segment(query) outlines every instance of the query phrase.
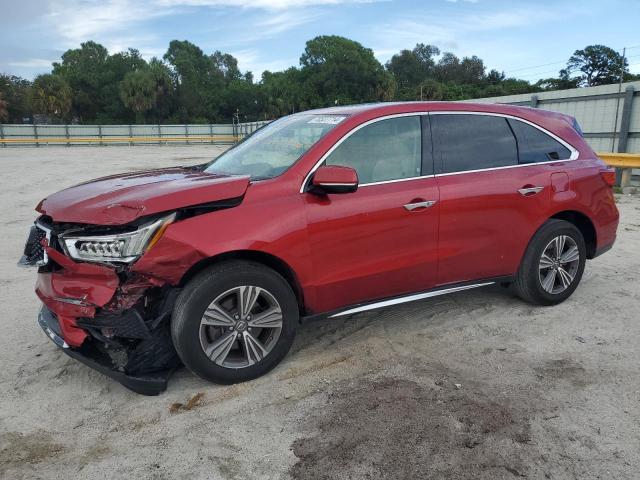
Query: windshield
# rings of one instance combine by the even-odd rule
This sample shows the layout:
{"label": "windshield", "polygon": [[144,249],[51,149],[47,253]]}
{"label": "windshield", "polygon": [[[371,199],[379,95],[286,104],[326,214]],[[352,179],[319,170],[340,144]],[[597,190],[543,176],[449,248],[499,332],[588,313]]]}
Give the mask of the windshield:
{"label": "windshield", "polygon": [[217,158],[205,168],[205,172],[228,175],[250,175],[252,180],[272,178],[281,174],[294,164],[308,149],[346,117],[341,115],[330,115],[299,114],[281,118],[260,129],[240,143]]}

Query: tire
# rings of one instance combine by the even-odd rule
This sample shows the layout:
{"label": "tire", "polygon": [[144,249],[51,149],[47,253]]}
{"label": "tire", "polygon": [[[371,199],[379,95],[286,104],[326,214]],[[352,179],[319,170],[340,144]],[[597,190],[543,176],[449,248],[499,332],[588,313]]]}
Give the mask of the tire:
{"label": "tire", "polygon": [[[299,320],[299,311],[296,297],[287,281],[276,272],[259,263],[248,261],[229,261],[211,267],[194,277],[181,292],[174,307],[171,323],[172,340],[180,358],[187,368],[195,374],[214,383],[229,384],[250,380],[263,375],[275,367],[287,354],[293,342]],[[249,312],[243,312],[243,305],[249,305]],[[278,316],[282,317],[278,331]]]}
{"label": "tire", "polygon": [[[584,238],[579,229],[571,223],[557,219],[550,219],[543,224],[531,239],[524,256],[514,282],[514,288],[517,295],[525,301],[533,304],[544,305],[553,305],[563,302],[575,291],[581,279],[584,270],[586,259],[586,250]],[[576,247],[579,257],[571,262],[562,263],[562,260],[573,259]],[[562,253],[558,262],[557,249],[558,245],[563,245]],[[557,242],[559,238],[565,239]],[[546,256],[543,260],[543,252]]]}

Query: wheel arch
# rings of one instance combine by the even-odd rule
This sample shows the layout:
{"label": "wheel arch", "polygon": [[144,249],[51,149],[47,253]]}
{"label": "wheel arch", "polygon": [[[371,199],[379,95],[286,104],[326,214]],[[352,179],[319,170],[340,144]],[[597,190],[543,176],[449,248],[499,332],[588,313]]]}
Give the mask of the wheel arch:
{"label": "wheel arch", "polygon": [[281,275],[291,287],[296,297],[298,304],[301,317],[305,312],[304,294],[301,285],[295,272],[285,261],[274,255],[265,252],[253,250],[237,250],[220,254],[200,260],[192,266],[187,271],[182,277],[179,284],[183,288],[192,278],[205,269],[225,261],[236,260],[247,260],[262,264],[272,269]]}
{"label": "wheel arch", "polygon": [[588,260],[595,257],[597,248],[597,232],[594,223],[588,216],[581,212],[573,210],[565,210],[557,213],[550,217],[550,219],[559,219],[571,223],[579,229],[582,234],[585,241],[586,251]]}

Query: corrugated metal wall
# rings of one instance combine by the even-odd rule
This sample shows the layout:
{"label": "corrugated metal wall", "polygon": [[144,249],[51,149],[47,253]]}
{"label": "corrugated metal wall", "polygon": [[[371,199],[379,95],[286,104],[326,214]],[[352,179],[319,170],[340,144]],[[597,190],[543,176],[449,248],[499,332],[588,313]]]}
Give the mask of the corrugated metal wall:
{"label": "corrugated metal wall", "polygon": [[[622,83],[620,94],[618,85],[610,85],[535,93],[468,100],[467,102],[488,103],[499,103],[530,106],[564,113],[575,117],[580,124],[587,140],[595,151],[606,152],[618,152],[619,141],[624,131],[625,96],[630,95],[631,100],[626,107],[631,110],[627,112],[628,120],[628,132],[626,152],[631,153],[640,153],[640,81]],[[618,108],[618,117],[616,123],[616,108]],[[631,95],[627,89],[632,89]]]}

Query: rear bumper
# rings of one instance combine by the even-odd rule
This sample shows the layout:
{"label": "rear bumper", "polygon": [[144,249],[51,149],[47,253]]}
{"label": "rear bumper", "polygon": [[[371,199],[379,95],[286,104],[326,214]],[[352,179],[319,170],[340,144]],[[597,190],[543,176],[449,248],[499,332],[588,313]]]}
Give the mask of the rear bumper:
{"label": "rear bumper", "polygon": [[117,365],[106,349],[93,339],[87,339],[81,346],[76,348],[69,346],[62,336],[62,331],[57,318],[47,307],[43,306],[38,316],[38,323],[49,338],[69,356],[79,361],[105,375],[115,380],[130,390],[143,395],[157,395],[167,389],[168,379],[178,366],[177,362],[169,362],[167,368],[152,372],[147,374],[133,375],[125,373],[122,367]]}

